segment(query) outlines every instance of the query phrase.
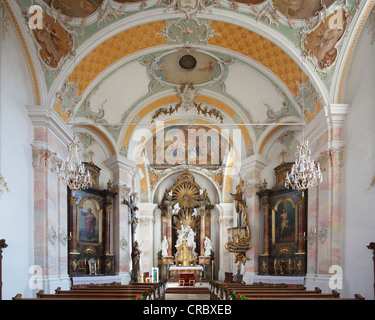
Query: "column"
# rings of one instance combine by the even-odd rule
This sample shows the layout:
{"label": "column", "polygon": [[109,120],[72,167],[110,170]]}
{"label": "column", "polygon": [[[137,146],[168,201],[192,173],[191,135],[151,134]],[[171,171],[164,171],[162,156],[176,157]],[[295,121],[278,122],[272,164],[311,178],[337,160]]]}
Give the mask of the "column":
{"label": "column", "polygon": [[104,240],[104,254],[107,255],[111,255],[111,234],[110,230],[111,222],[110,217],[111,219],[111,214],[112,204],[110,204],[106,203],[104,206],[105,213],[104,220],[105,239]]}
{"label": "column", "polygon": [[154,243],[154,211],[157,207],[157,204],[149,203],[138,203],[139,211],[139,225],[136,237],[139,244],[140,249],[141,253],[141,264],[140,264],[142,272],[147,272],[151,273],[154,266],[154,246],[160,247],[161,242]]}
{"label": "column", "polygon": [[299,206],[299,210],[298,217],[299,215],[298,228],[299,231],[298,236],[298,253],[305,253],[306,251],[304,236],[305,224],[305,213],[306,197],[303,197],[303,196],[298,198]]}
{"label": "column", "polygon": [[234,203],[221,203],[216,205],[219,211],[219,217],[218,221],[219,225],[219,252],[216,256],[215,261],[215,268],[218,268],[218,275],[219,281],[224,281],[225,277],[225,272],[233,272],[233,254],[229,253],[225,248],[225,245],[228,241],[228,228],[233,227],[233,217]]}
{"label": "column", "polygon": [[135,163],[120,155],[115,155],[105,161],[105,165],[113,172],[113,186],[118,186],[118,194],[115,198],[113,204],[113,226],[112,230],[113,234],[113,248],[112,253],[114,256],[114,270],[122,279],[122,284],[127,284],[130,282],[131,260],[132,243],[131,241],[130,212],[128,206],[124,204],[124,200],[129,201],[129,197],[132,189],[133,178],[135,174],[136,163]]}
{"label": "column", "polygon": [[69,254],[74,254],[78,253],[77,250],[77,206],[76,208],[78,198],[72,196],[68,198],[69,206],[69,210],[71,214],[69,218],[69,229],[71,230],[71,234],[69,234],[70,239],[69,244]]}

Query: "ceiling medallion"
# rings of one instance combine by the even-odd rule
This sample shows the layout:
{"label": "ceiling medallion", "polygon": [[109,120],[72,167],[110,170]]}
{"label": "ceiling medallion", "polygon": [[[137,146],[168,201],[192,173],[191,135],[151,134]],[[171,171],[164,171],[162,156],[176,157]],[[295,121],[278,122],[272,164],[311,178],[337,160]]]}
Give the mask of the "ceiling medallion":
{"label": "ceiling medallion", "polygon": [[195,57],[191,55],[187,54],[188,55],[184,55],[179,61],[179,63],[180,67],[186,70],[193,70],[196,66],[197,65],[197,61]]}

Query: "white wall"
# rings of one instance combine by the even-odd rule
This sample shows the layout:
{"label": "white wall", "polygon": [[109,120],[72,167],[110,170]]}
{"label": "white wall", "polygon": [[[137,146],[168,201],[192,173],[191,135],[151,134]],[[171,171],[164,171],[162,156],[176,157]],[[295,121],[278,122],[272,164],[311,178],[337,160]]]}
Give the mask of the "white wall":
{"label": "white wall", "polygon": [[348,74],[350,75],[345,89],[346,94],[344,102],[352,105],[346,121],[344,133],[345,145],[343,176],[343,224],[342,262],[344,283],[342,296],[353,297],[354,293],[359,293],[367,299],[374,299],[374,277],[372,253],[366,246],[371,242],[375,242],[375,188],[369,189],[371,180],[375,173],[375,102],[375,44],[371,46],[371,36],[365,27],[359,39],[359,46]]}
{"label": "white wall", "polygon": [[1,44],[0,53],[1,87],[0,100],[0,172],[5,178],[11,191],[3,194],[0,199],[0,238],[5,239],[8,246],[3,252],[3,299],[10,299],[20,292],[24,296],[30,296],[31,291],[28,285],[30,276],[29,268],[33,263],[33,234],[33,174],[31,144],[33,139],[33,133],[32,126],[26,111],[25,105],[34,103],[32,82],[24,54],[14,29],[10,27],[10,33],[5,35],[5,41],[2,41],[0,31],[0,40]]}

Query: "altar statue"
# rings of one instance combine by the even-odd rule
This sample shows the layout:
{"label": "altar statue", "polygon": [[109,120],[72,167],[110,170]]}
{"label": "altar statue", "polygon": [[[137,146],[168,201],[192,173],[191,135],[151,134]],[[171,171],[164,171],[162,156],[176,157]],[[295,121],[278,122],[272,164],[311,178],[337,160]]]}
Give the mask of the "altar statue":
{"label": "altar statue", "polygon": [[178,233],[178,238],[175,246],[176,248],[180,246],[185,240],[187,244],[187,245],[195,250],[196,246],[196,244],[194,240],[196,235],[196,233],[192,230],[190,226],[186,226],[182,225],[181,229],[177,231]]}
{"label": "altar statue", "polygon": [[166,237],[165,235],[161,245],[162,253],[162,257],[168,257],[168,250],[169,246],[168,241]]}
{"label": "altar statue", "polygon": [[195,252],[196,244],[194,240],[196,234],[190,226],[186,226],[182,225],[181,229],[178,232],[178,238],[175,247],[177,248],[176,257],[176,265],[181,265],[186,267],[187,266],[196,265],[196,254]]}
{"label": "altar statue", "polygon": [[212,245],[212,241],[206,236],[204,242],[204,247],[205,249],[204,256],[209,257],[211,256]]}
{"label": "altar statue", "polygon": [[180,209],[181,209],[179,205],[179,203],[176,203],[174,206],[172,211],[173,215],[179,214],[178,213]]}

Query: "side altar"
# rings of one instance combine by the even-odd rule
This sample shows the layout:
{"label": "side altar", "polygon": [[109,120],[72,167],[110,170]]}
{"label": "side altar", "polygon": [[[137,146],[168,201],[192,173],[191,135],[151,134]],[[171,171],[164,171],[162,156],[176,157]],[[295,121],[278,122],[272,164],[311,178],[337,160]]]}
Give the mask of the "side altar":
{"label": "side altar", "polygon": [[211,211],[213,208],[208,197],[207,191],[202,189],[195,181],[194,177],[186,168],[178,177],[174,185],[169,189],[165,190],[164,196],[162,202],[159,206],[162,212],[161,234],[162,238],[161,245],[161,250],[158,255],[158,264],[161,278],[165,277],[178,279],[181,274],[194,274],[196,280],[201,278],[211,279],[212,275],[212,262],[214,258],[214,252],[212,251],[211,232]]}

